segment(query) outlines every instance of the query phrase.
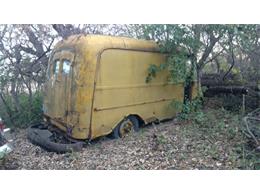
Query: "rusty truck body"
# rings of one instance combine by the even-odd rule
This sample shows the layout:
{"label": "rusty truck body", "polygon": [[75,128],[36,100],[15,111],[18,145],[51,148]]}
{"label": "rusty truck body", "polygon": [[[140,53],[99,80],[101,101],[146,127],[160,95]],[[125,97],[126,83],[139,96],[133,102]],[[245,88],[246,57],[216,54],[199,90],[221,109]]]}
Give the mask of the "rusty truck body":
{"label": "rusty truck body", "polygon": [[[47,74],[47,80],[45,84],[43,109],[46,120],[60,129],[70,137],[76,139],[82,140],[87,139],[91,140],[100,136],[107,135],[112,133],[116,136],[122,136],[125,132],[142,124],[174,117],[180,110],[170,107],[170,103],[174,100],[182,102],[184,98],[184,83],[171,83],[167,78],[169,74],[167,70],[159,72],[156,77],[148,83],[146,81],[149,66],[153,64],[158,65],[166,63],[166,55],[161,53],[157,44],[152,41],[132,39],[132,38],[119,37],[95,35],[76,35],[61,41],[55,46],[50,57]],[[196,95],[194,90],[193,95]]]}

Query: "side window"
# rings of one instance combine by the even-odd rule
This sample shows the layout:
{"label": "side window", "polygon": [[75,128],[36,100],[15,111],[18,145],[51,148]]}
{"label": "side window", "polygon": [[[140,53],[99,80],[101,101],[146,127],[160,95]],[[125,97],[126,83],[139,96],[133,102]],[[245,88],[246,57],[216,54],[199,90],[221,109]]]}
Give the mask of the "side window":
{"label": "side window", "polygon": [[59,73],[60,61],[61,60],[55,60],[53,66],[53,75],[57,75]]}
{"label": "side window", "polygon": [[62,73],[65,74],[69,74],[71,66],[71,64],[70,60],[65,59],[64,61],[63,59],[63,66]]}

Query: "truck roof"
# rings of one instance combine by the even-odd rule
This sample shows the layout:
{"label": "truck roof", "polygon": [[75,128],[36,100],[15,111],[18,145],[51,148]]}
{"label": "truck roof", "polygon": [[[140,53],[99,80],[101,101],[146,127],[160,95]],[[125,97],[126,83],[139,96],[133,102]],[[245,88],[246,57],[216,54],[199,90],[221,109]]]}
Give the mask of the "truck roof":
{"label": "truck roof", "polygon": [[122,37],[103,35],[73,35],[69,37],[57,43],[56,47],[55,45],[55,49],[56,49],[68,46],[76,46],[81,45],[81,47],[86,48],[87,45],[88,50],[95,50],[95,52],[99,52],[104,50],[107,49],[122,49],[139,50],[143,51],[160,52],[158,44],[154,41],[142,40],[131,38],[126,37]]}

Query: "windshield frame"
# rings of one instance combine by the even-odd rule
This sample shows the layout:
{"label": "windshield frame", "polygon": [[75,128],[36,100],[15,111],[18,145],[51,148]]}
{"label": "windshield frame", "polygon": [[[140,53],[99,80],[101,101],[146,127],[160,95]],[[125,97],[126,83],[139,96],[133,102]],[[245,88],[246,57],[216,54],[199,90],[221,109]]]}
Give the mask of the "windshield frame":
{"label": "windshield frame", "polygon": [[[57,49],[53,51],[49,59],[49,61],[47,71],[47,78],[50,79],[54,77],[56,77],[60,75],[69,75],[71,71],[74,64],[76,54],[74,48],[61,48],[59,49],[57,51]],[[69,74],[63,74],[63,67],[64,61],[70,61],[70,62],[69,66],[71,67],[68,73]],[[58,60],[60,61],[59,66],[59,70],[57,74],[55,74],[53,70],[55,61],[56,61]]]}

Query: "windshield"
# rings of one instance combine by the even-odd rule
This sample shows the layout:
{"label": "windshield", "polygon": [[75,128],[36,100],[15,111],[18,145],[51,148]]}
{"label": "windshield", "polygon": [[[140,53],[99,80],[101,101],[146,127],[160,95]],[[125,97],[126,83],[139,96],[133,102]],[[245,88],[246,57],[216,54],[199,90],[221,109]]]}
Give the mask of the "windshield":
{"label": "windshield", "polygon": [[70,74],[71,70],[72,63],[74,59],[74,52],[72,52],[68,50],[63,50],[61,51],[55,52],[50,61],[50,63],[47,72],[47,77],[50,78],[55,77],[60,74],[62,75],[66,75]]}
{"label": "windshield", "polygon": [[64,59],[63,62],[63,66],[62,73],[65,74],[69,74],[71,66],[71,64],[70,60],[66,59]]}

